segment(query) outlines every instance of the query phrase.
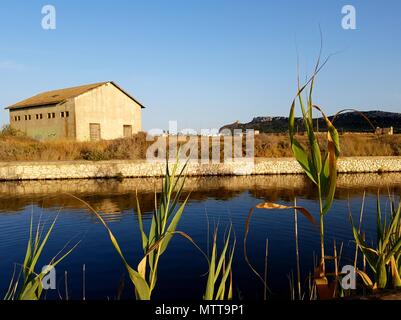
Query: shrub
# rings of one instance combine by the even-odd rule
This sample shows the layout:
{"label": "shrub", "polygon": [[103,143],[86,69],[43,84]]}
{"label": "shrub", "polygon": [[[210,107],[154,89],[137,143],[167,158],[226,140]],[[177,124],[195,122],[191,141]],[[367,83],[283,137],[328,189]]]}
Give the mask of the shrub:
{"label": "shrub", "polygon": [[95,161],[108,160],[107,155],[107,153],[102,150],[98,148],[96,148],[84,147],[80,152],[80,159],[91,161]]}
{"label": "shrub", "polygon": [[1,137],[8,136],[15,137],[20,136],[24,136],[24,133],[11,127],[10,125],[5,125],[1,128],[0,135]]}

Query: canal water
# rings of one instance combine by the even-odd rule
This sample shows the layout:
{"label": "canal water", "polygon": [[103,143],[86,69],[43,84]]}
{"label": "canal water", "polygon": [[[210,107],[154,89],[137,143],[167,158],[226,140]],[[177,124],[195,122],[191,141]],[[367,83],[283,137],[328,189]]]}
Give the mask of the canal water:
{"label": "canal water", "polygon": [[[145,217],[145,227],[149,227],[154,203],[154,196],[159,194],[161,187],[161,179],[148,179],[48,181],[0,182],[0,296],[4,296],[15,269],[18,273],[25,254],[31,216],[36,226],[40,221],[47,226],[57,217],[56,225],[40,259],[37,271],[62,249],[79,243],[76,249],[58,265],[56,271],[57,289],[46,292],[47,299],[96,299],[134,299],[134,291],[119,257],[109,239],[105,229],[96,217],[71,195],[78,197],[92,205],[104,218],[116,236],[125,255],[133,267],[139,263],[142,253],[136,213],[136,191]],[[318,205],[314,187],[302,176],[255,176],[251,177],[218,177],[188,178],[184,193],[191,192],[189,202],[186,207],[178,228],[189,235],[203,251],[208,252],[213,231],[219,225],[220,240],[231,223],[235,232],[237,243],[233,266],[233,282],[234,294],[237,299],[263,300],[263,285],[246,263],[244,257],[244,232],[249,210],[265,200],[291,206],[296,198],[298,205],[304,206],[317,218]],[[326,218],[326,251],[330,255],[335,240],[338,250],[342,248],[340,265],[353,264],[355,250],[349,218],[350,213],[358,223],[364,192],[366,196],[362,227],[369,242],[375,240],[376,202],[379,192],[383,214],[389,214],[389,195],[394,196],[397,202],[401,193],[401,173],[385,174],[339,175],[337,192],[333,206]],[[256,209],[250,224],[247,246],[248,257],[254,268],[263,274],[265,266],[265,246],[267,238],[269,243],[267,276],[271,299],[289,299],[289,277],[296,269],[293,211],[269,211]],[[185,238],[176,235],[160,262],[157,284],[153,299],[202,299],[207,279],[207,262],[202,254]],[[319,253],[319,237],[317,228],[301,215],[298,219],[302,282],[307,287],[308,274],[313,271],[314,259]]]}

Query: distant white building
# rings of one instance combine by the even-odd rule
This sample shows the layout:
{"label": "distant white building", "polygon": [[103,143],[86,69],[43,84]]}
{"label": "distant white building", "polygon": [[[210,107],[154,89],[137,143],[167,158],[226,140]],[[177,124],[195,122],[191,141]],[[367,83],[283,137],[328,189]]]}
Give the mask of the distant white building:
{"label": "distant white building", "polygon": [[377,127],[375,133],[378,135],[393,135],[394,133],[393,127],[385,128],[383,128]]}

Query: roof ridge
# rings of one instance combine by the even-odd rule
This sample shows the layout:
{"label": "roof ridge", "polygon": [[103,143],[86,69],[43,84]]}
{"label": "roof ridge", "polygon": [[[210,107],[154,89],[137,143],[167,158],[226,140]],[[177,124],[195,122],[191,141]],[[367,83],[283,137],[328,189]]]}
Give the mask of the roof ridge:
{"label": "roof ridge", "polygon": [[108,83],[110,83],[110,81],[105,81],[107,82],[99,82],[87,84],[79,85],[78,86],[66,87],[58,89],[54,89],[42,92],[37,94],[38,95],[52,92],[57,91],[69,90],[76,89],[84,87],[93,86],[102,85]]}
{"label": "roof ridge", "polygon": [[99,82],[95,83],[64,88],[60,89],[56,89],[42,92],[28,98],[20,101],[6,108],[11,110],[16,109],[31,107],[37,107],[45,105],[53,105],[67,100],[73,98],[106,84],[111,83],[118,89],[141,106],[143,108],[145,107],[132,96],[114,82],[112,81],[106,81],[104,82]]}

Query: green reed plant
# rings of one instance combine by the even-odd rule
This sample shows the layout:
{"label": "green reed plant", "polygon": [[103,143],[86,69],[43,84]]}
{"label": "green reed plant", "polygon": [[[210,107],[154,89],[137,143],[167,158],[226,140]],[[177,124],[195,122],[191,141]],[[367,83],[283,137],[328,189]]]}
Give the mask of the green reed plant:
{"label": "green reed plant", "polygon": [[[143,223],[141,208],[137,196],[137,209],[139,226],[140,230],[145,261],[147,260],[150,271],[148,279],[150,294],[153,290],[156,283],[158,266],[160,258],[167,248],[173,236],[176,232],[177,227],[183,213],[185,207],[190,195],[189,194],[181,204],[179,203],[185,182],[186,176],[184,173],[186,166],[185,164],[178,173],[179,166],[178,161],[173,167],[171,175],[167,164],[166,175],[163,182],[159,206],[156,206],[157,199],[155,197],[155,210],[152,217],[152,220],[148,234],[145,233]],[[186,236],[181,231],[180,234]]]}
{"label": "green reed plant", "polygon": [[155,193],[155,209],[153,213],[151,225],[148,233],[145,232],[143,222],[141,210],[137,196],[137,208],[139,227],[142,241],[143,257],[136,267],[131,266],[124,255],[116,238],[107,224],[99,213],[87,203],[79,198],[73,197],[82,202],[93,212],[107,230],[111,241],[115,249],[119,255],[128,273],[129,277],[135,288],[135,295],[138,300],[150,300],[157,281],[158,269],[161,257],[166,250],[174,234],[179,234],[193,242],[189,236],[182,232],[176,230],[188,200],[189,195],[180,203],[186,176],[184,172],[186,164],[179,170],[180,166],[178,162],[173,166],[171,173],[167,162],[166,169],[166,173],[162,183],[162,189],[159,204],[157,204],[157,196]]}
{"label": "green reed plant", "polygon": [[[326,262],[324,232],[324,218],[331,208],[333,203],[336,188],[337,174],[337,163],[340,153],[339,135],[337,130],[330,119],[326,116],[322,109],[313,102],[313,95],[316,76],[327,62],[328,58],[321,64],[321,54],[320,52],[312,77],[307,80],[305,84],[301,86],[298,78],[298,88],[297,93],[291,104],[289,118],[289,134],[291,149],[294,156],[306,175],[316,187],[319,205],[320,261],[316,269],[314,279],[321,299],[332,297],[332,289],[329,284],[326,275]],[[287,210],[292,208],[300,212],[313,223],[315,223],[314,219],[307,209],[297,206],[287,206],[266,202],[255,206],[260,209],[283,209]],[[315,132],[313,124],[313,110],[317,110],[322,116],[326,124],[327,132],[324,139]],[[295,125],[295,108],[299,105],[306,134],[306,139],[301,143],[296,134],[297,129]],[[326,145],[322,146],[322,139]]]}
{"label": "green reed plant", "polygon": [[21,272],[17,278],[14,273],[7,292],[3,300],[38,300],[41,298],[43,291],[43,287],[42,282],[48,271],[53,268],[74,250],[78,243],[63,254],[59,253],[47,264],[48,268],[38,273],[36,269],[38,261],[41,256],[56,223],[57,217],[52,223],[43,237],[45,229],[45,225],[40,222],[38,224],[35,234],[33,234],[33,217],[31,217],[29,235],[27,247],[24,260],[21,268]]}
{"label": "green reed plant", "polygon": [[354,238],[358,247],[361,251],[374,275],[373,280],[363,270],[357,270],[365,285],[374,290],[379,289],[383,289],[390,285],[391,287],[400,288],[401,284],[401,203],[396,206],[394,199],[390,199],[390,222],[383,221],[380,200],[380,194],[377,197],[377,216],[376,231],[377,237],[375,246],[369,246],[365,240],[360,230],[355,227],[352,220],[352,216],[350,215]]}
{"label": "green reed plant", "polygon": [[[216,228],[213,238],[213,245],[209,265],[208,276],[206,288],[204,296],[204,300],[232,300],[233,296],[232,263],[234,255],[236,242],[235,235],[232,241],[231,239],[232,227],[231,225],[224,243],[223,249],[219,256],[217,245],[218,228]],[[231,241],[231,249],[229,249],[230,243]]]}
{"label": "green reed plant", "polygon": [[[320,242],[321,259],[320,266],[322,275],[325,276],[325,257],[324,234],[324,219],[332,205],[336,188],[337,170],[337,162],[340,152],[339,135],[336,129],[330,120],[324,113],[321,108],[313,103],[313,92],[316,75],[327,61],[320,66],[320,57],[316,65],[314,74],[306,84],[302,86],[298,85],[298,92],[291,105],[289,119],[289,133],[292,151],[296,159],[309,179],[311,180],[316,187],[319,201],[319,210]],[[327,149],[323,153],[313,126],[313,111],[314,109],[320,112],[322,115],[327,127],[327,133],[326,137]],[[295,117],[295,108],[298,100],[307,137],[306,146],[301,144],[296,138]],[[303,93],[307,93],[305,98],[303,98]]]}

